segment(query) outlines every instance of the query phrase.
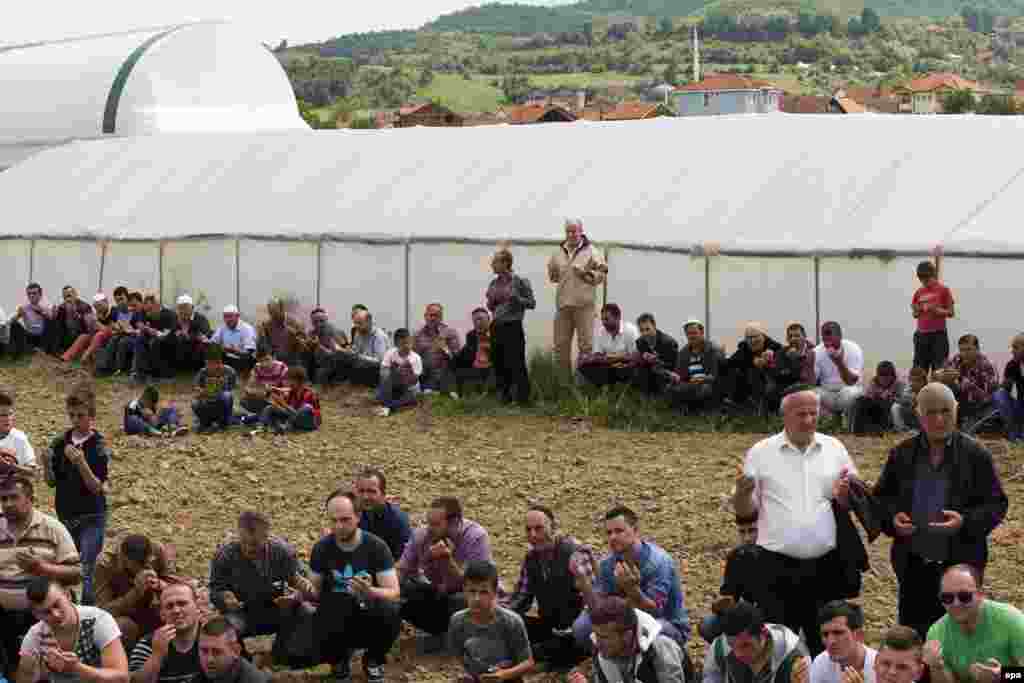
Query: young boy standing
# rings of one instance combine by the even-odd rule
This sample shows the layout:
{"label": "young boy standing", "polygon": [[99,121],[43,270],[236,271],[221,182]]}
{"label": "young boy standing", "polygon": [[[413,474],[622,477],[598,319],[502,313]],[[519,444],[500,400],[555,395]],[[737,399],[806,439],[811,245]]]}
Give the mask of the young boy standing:
{"label": "young boy standing", "polygon": [[465,672],[463,680],[467,683],[495,683],[499,681],[519,681],[534,668],[534,662],[524,621],[517,613],[499,606],[497,597],[498,579],[497,569],[492,563],[484,561],[471,561],[466,565],[464,575],[464,593],[469,608],[455,613],[450,620],[448,635],[450,653],[462,659]]}
{"label": "young boy standing", "polygon": [[388,416],[392,411],[401,407],[415,404],[420,391],[420,378],[423,373],[423,362],[421,356],[413,350],[413,340],[408,330],[400,327],[394,334],[395,347],[386,352],[381,363],[380,378],[376,399],[382,404],[378,411],[380,416]]}
{"label": "young boy standing", "polygon": [[107,504],[106,497],[110,454],[103,437],[93,427],[96,414],[95,394],[90,386],[75,388],[65,401],[71,428],[53,440],[44,463],[45,478],[48,485],[55,488],[55,507],[58,518],[69,531],[81,557],[83,573],[83,587],[82,604],[92,605],[92,578],[96,561],[103,547],[107,517]]}
{"label": "young boy standing", "polygon": [[917,267],[917,276],[922,285],[913,295],[911,308],[913,317],[917,320],[917,328],[914,337],[914,353],[913,366],[923,368],[929,372],[942,369],[949,353],[949,343],[946,320],[955,316],[955,304],[951,290],[939,281],[936,265],[929,261],[922,261]]}
{"label": "young boy standing", "polygon": [[5,474],[13,472],[20,473],[31,477],[37,473],[37,464],[34,450],[24,432],[13,427],[15,414],[13,398],[8,393],[0,392],[0,474]]}

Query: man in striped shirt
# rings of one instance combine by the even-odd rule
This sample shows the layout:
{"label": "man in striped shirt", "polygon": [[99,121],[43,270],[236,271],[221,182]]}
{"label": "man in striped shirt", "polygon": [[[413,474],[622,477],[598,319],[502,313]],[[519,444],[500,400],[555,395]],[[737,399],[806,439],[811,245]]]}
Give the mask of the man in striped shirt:
{"label": "man in striped shirt", "polygon": [[200,675],[198,640],[200,612],[194,587],[189,584],[169,584],[162,592],[160,598],[160,610],[163,626],[137,643],[132,651],[129,661],[130,683],[193,683]]}
{"label": "man in striped shirt", "polygon": [[0,646],[0,660],[5,660],[11,674],[16,668],[21,639],[34,622],[24,590],[30,580],[37,576],[47,576],[67,587],[78,585],[81,580],[81,561],[70,534],[64,525],[55,518],[40,512],[34,508],[34,487],[31,479],[23,474],[13,474],[0,481],[0,505],[3,513],[0,519]]}

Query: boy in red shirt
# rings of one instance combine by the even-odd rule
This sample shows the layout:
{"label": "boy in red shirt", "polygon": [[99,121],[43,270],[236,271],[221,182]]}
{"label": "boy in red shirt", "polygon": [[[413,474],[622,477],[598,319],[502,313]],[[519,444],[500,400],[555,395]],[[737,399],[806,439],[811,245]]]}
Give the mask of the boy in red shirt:
{"label": "boy in red shirt", "polygon": [[287,386],[282,388],[271,387],[269,398],[270,404],[264,409],[261,418],[264,428],[269,429],[278,434],[283,434],[286,428],[295,431],[313,431],[319,428],[321,421],[321,413],[319,400],[315,392],[306,384],[307,374],[303,367],[290,367],[287,373]]}
{"label": "boy in red shirt", "polygon": [[913,296],[911,308],[913,316],[917,322],[917,327],[914,337],[914,353],[913,366],[922,368],[929,372],[942,369],[949,353],[949,343],[946,320],[956,314],[952,291],[939,281],[936,265],[929,261],[924,261],[917,266],[917,275],[922,285]]}

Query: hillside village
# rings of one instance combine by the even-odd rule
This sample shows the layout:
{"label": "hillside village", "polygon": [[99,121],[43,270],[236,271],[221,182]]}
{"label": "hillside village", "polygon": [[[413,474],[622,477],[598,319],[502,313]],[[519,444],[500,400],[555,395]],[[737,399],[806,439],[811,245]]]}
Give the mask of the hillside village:
{"label": "hillside village", "polygon": [[[1017,45],[1024,45],[1024,8],[991,2],[981,9],[953,0],[927,11],[946,11],[944,16],[908,16],[895,0],[887,17],[863,4],[859,11],[787,0],[723,1],[694,9],[688,16],[657,15],[650,0],[636,0],[612,12],[583,3],[553,8],[492,4],[444,16],[416,31],[396,31],[342,36],[316,45],[289,46],[284,41],[275,51],[289,75],[307,120],[316,127],[382,128],[421,125],[461,126],[576,121],[601,121],[754,112],[861,114],[1017,113],[1024,104],[1024,72],[1017,64]],[[663,12],[685,10],[688,3],[664,1]]]}

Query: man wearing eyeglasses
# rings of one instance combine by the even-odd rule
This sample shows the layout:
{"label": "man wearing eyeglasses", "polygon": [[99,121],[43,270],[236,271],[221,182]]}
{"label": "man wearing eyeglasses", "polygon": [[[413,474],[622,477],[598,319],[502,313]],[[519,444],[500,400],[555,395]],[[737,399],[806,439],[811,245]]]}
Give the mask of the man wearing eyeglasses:
{"label": "man wearing eyeglasses", "polygon": [[962,563],[971,564],[981,576],[988,558],[987,536],[1002,522],[1008,507],[1008,501],[989,451],[977,442],[957,430],[957,403],[951,390],[944,384],[933,382],[922,389],[917,398],[917,413],[923,431],[893,448],[874,490],[883,532],[893,537],[891,559],[899,584],[898,605],[899,623],[913,627],[923,638],[931,625],[944,615],[943,606],[938,598],[941,578],[945,569]]}
{"label": "man wearing eyeglasses", "polygon": [[947,614],[929,628],[923,653],[924,661],[928,665],[933,683],[951,683],[971,680],[977,683],[1000,683],[1002,667],[1024,665],[1024,613],[1011,605],[987,599],[981,589],[982,584],[979,572],[974,567],[965,564],[952,567],[943,574],[939,596]]}

